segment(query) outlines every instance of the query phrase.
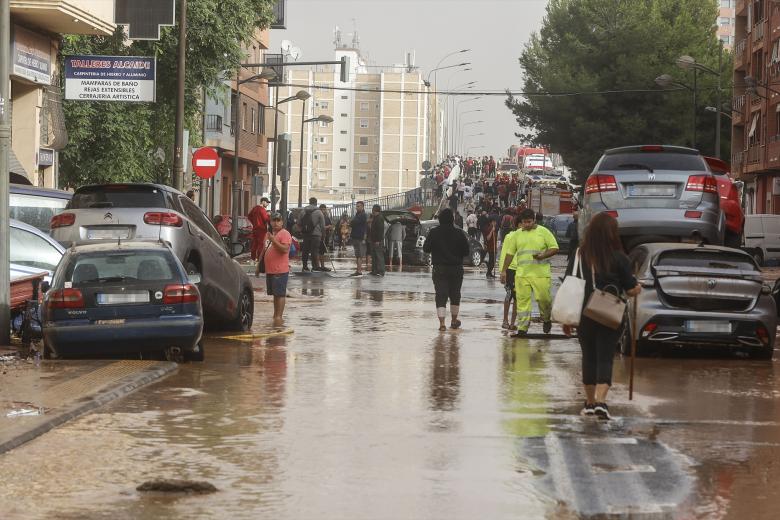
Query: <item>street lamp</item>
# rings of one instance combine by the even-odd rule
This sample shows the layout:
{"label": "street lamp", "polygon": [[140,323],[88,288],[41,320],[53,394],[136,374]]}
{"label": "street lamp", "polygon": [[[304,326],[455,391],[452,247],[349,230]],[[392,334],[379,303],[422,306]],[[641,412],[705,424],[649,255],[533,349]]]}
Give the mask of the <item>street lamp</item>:
{"label": "street lamp", "polygon": [[[694,89],[696,88],[697,78],[697,71],[700,70],[711,74],[717,77],[716,100],[716,106],[721,106],[721,98],[722,56],[723,50],[722,41],[719,40],[719,50],[718,71],[714,70],[696,61],[693,57],[686,55],[680,56],[677,60],[677,65],[681,68],[686,70],[693,69],[694,77]],[[720,151],[721,131],[721,119],[719,113],[716,119],[715,154],[716,158],[720,158],[721,150]]]}
{"label": "street lamp", "polygon": [[264,69],[260,74],[256,74],[243,80],[240,79],[241,65],[236,71],[236,94],[233,111],[235,115],[235,119],[232,124],[234,140],[233,176],[231,214],[232,223],[231,228],[231,244],[238,242],[238,209],[240,192],[242,187],[238,180],[239,175],[240,133],[239,123],[240,119],[240,105],[241,85],[245,83],[261,80],[271,81],[277,77],[276,72],[272,69]]}
{"label": "street lamp", "polygon": [[[458,64],[450,65],[442,67],[438,67],[429,71],[427,78],[423,82],[426,87],[431,87],[430,78],[431,74],[440,70],[444,70],[459,67],[471,65],[471,62],[464,62]],[[436,80],[434,77],[434,84]],[[467,69],[470,70],[472,69]]]}
{"label": "street lamp", "polygon": [[[465,99],[461,100],[457,100],[453,102],[454,109],[453,112],[453,120],[452,125],[457,131],[457,122],[460,119],[458,111],[461,104],[468,102],[477,100],[482,98],[482,96],[475,96]],[[457,134],[455,139],[453,140],[452,144],[453,148],[457,143]],[[449,120],[448,123],[449,126]]]}
{"label": "street lamp", "polygon": [[468,126],[476,124],[480,124],[484,123],[484,119],[475,121],[466,122],[458,126],[457,142],[455,144],[459,147],[457,148],[462,148],[463,143],[462,141],[463,129]]}
{"label": "street lamp", "polygon": [[[275,122],[274,131],[275,135],[274,144],[274,177],[273,188],[275,188],[275,183],[278,163],[277,159],[278,141],[278,111],[279,105],[292,101],[298,100],[304,102],[302,113],[305,112],[305,101],[310,98],[311,94],[305,90],[300,90],[295,94],[277,102],[275,108]],[[287,194],[288,185],[288,181],[283,181],[280,199],[280,211],[286,223],[287,202],[288,192]],[[272,212],[274,209],[275,202],[272,188]]]}
{"label": "street lamp", "polygon": [[333,122],[333,117],[323,114],[313,118],[305,119],[305,100],[304,102],[304,110],[302,110],[300,154],[299,159],[299,176],[298,199],[298,207],[302,208],[302,188],[303,166],[303,151],[304,153],[303,138],[304,126],[306,123],[317,122],[322,122],[328,124]]}
{"label": "street lamp", "polygon": [[655,83],[662,88],[680,87],[688,90],[692,92],[693,100],[693,115],[692,138],[692,148],[696,148],[697,132],[697,97],[696,84],[692,87],[684,83],[678,81],[668,74],[664,74],[655,78]]}
{"label": "street lamp", "polygon": [[470,151],[473,149],[481,149],[486,147],[483,145],[479,145],[477,146],[471,146],[467,148],[466,147],[466,152],[465,154],[467,157],[470,156]]}
{"label": "street lamp", "polygon": [[711,112],[714,113],[718,113],[727,117],[732,120],[732,116],[728,113],[724,111],[720,111],[715,107],[711,106],[707,106],[706,108],[705,106],[705,111]]}

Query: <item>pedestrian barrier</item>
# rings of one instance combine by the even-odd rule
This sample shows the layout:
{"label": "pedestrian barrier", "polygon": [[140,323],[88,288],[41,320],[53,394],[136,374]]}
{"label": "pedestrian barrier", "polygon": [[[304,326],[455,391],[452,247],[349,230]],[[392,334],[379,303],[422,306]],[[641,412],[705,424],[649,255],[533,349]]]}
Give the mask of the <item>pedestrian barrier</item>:
{"label": "pedestrian barrier", "polygon": [[[423,207],[430,206],[435,206],[439,204],[441,196],[436,189],[415,188],[415,189],[403,192],[370,199],[363,200],[366,210],[370,211],[373,205],[380,205],[382,210],[405,209],[415,205],[419,205]],[[330,211],[333,216],[337,218],[345,214],[348,218],[352,218],[356,212],[355,207],[356,203],[335,204]]]}

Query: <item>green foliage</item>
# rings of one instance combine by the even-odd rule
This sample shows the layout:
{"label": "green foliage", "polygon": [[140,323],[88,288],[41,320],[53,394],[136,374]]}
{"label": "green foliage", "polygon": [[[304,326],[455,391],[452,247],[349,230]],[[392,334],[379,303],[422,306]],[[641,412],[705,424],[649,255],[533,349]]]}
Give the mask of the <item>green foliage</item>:
{"label": "green foliage", "polygon": [[[682,88],[665,90],[655,85],[654,79],[662,74],[671,74],[678,82],[693,85],[693,72],[680,69],[675,62],[680,55],[692,55],[698,62],[714,70],[718,67],[719,43],[715,36],[713,26],[718,13],[715,0],[550,0],[541,30],[530,38],[519,60],[524,76],[525,98],[508,97],[506,104],[516,116],[518,124],[530,132],[516,135],[528,143],[543,144],[562,155],[566,163],[577,172],[581,181],[588,174],[605,149],[624,145],[654,143],[691,145],[693,111],[691,91]],[[697,147],[707,154],[713,154],[715,115],[704,110],[705,106],[715,106],[716,76],[699,71],[698,76],[698,130]],[[730,100],[731,55],[723,52],[723,102]],[[723,118],[722,148],[728,155],[730,134],[728,120]],[[552,93],[588,93],[579,95],[546,95]]]}
{"label": "green foliage", "polygon": [[[179,27],[162,28],[160,41],[135,41],[128,45],[120,28],[110,37],[65,36],[60,55],[106,55],[155,56],[157,60],[157,90],[155,103],[134,103],[91,101],[64,101],[64,110],[70,144],[61,153],[60,181],[62,185],[75,187],[87,183],[141,181],[169,183],[173,149],[176,102],[176,80]],[[272,20],[274,0],[187,0],[187,48],[185,107],[185,127],[190,129],[190,143],[198,145],[203,91],[213,93],[222,88],[226,70],[230,76],[238,63],[247,61],[240,42],[248,41],[256,28],[266,28]],[[164,160],[159,155],[159,149],[165,154]]]}

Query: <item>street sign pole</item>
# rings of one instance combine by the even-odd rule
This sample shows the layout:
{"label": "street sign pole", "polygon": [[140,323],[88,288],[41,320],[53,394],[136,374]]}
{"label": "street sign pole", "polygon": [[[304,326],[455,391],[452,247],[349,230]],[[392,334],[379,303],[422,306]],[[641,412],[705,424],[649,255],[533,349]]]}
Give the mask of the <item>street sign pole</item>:
{"label": "street sign pole", "polygon": [[183,141],[184,125],[185,81],[186,49],[187,28],[186,21],[186,16],[187,4],[186,0],[180,0],[180,23],[178,54],[177,85],[177,98],[175,124],[175,139],[173,159],[172,178],[172,184],[175,189],[182,190],[183,186],[183,151],[184,145]]}
{"label": "street sign pole", "polygon": [[10,83],[9,70],[10,48],[10,0],[0,0],[0,345],[8,345],[10,341],[10,237],[9,182],[10,175],[9,168],[9,160],[11,145],[10,105]]}

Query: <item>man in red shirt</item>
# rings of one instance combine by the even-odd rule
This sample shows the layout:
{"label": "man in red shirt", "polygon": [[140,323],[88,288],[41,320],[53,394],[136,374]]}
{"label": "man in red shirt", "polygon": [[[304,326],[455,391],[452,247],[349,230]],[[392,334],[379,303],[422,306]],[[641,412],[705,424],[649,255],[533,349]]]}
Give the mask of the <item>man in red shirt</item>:
{"label": "man in red shirt", "polygon": [[[251,256],[252,260],[258,260],[264,246],[267,231],[270,223],[270,219],[266,208],[271,201],[267,198],[262,196],[260,204],[251,209],[247,217],[253,227],[251,247]],[[259,277],[259,263],[255,273]]]}
{"label": "man in red shirt", "polygon": [[289,232],[285,229],[281,213],[274,213],[271,218],[271,231],[268,235],[268,242],[261,253],[264,257],[267,287],[267,294],[273,296],[274,306],[273,326],[279,326],[283,325],[283,314],[286,302],[286,292],[289,273],[289,251],[292,238]]}

